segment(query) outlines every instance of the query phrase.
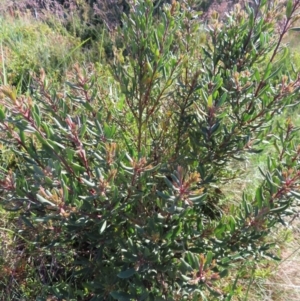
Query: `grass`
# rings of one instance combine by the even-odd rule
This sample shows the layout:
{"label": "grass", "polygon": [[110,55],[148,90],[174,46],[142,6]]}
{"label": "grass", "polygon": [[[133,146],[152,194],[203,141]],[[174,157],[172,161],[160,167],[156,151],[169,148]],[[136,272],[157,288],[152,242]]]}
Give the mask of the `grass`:
{"label": "grass", "polygon": [[[24,92],[29,85],[33,73],[39,73],[41,67],[51,79],[54,82],[60,83],[65,81],[67,73],[72,69],[73,65],[77,64],[82,65],[97,61],[100,57],[105,57],[103,37],[105,36],[105,29],[96,31],[96,28],[90,29],[95,31],[96,38],[100,43],[91,41],[86,37],[84,32],[79,32],[79,35],[74,33],[72,28],[67,30],[65,22],[49,14],[45,16],[46,20],[40,19],[36,19],[29,13],[23,13],[16,16],[12,16],[8,14],[0,17],[0,80],[2,84],[10,84],[16,86],[18,90]],[[80,20],[73,15],[72,24],[77,27],[81,28],[85,28],[83,24],[79,24]],[[89,43],[89,47],[84,48],[87,43]]]}
{"label": "grass", "polygon": [[[282,259],[279,263],[271,262],[262,263],[258,267],[252,280],[252,286],[249,293],[249,301],[259,300],[266,301],[283,301],[288,300],[293,301],[300,300],[300,269],[298,264],[300,259],[299,226],[299,222],[296,222],[294,226],[287,229],[280,228],[274,234],[278,242],[277,249],[278,254]],[[236,299],[240,301],[244,299]]]}

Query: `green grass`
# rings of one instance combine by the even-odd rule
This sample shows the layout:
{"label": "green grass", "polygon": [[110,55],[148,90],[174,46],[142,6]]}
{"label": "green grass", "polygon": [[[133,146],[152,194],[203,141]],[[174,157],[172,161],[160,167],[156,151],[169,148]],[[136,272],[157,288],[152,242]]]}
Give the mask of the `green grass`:
{"label": "green grass", "polygon": [[88,40],[83,40],[79,37],[74,36],[64,28],[64,24],[58,20],[52,20],[46,23],[42,21],[34,19],[27,14],[16,19],[9,16],[4,16],[0,17],[0,46],[1,76],[0,78],[1,84],[10,84],[16,86],[18,90],[25,91],[30,84],[33,73],[39,73],[41,68],[45,70],[46,73],[53,83],[61,83],[66,80],[67,72],[71,69],[74,64],[78,64],[83,65],[99,59],[99,55],[104,57],[103,42],[104,30],[98,33],[99,42],[93,44],[88,48],[82,49]]}

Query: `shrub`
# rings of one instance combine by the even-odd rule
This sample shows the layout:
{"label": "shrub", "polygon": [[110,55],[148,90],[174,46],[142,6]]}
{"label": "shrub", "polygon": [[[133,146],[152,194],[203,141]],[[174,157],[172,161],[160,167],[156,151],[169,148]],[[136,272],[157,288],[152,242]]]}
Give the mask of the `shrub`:
{"label": "shrub", "polygon": [[[32,257],[31,267],[41,279],[40,298],[49,293],[68,300],[204,300],[209,298],[230,300],[234,293],[238,276],[234,271],[250,261],[255,262],[264,257],[276,258],[271,251],[272,243],[265,241],[274,225],[292,215],[299,199],[299,152],[297,130],[288,118],[284,124],[275,124],[272,118],[290,106],[296,106],[300,80],[283,75],[279,84],[274,81],[281,67],[271,73],[273,62],[284,58],[282,38],[296,20],[300,1],[288,1],[279,33],[275,30],[283,9],[277,3],[262,0],[253,8],[242,11],[238,5],[222,24],[216,15],[207,29],[208,33],[207,41],[200,41],[203,31],[194,12],[184,5],[175,2],[165,7],[154,17],[152,1],[136,1],[129,15],[123,17],[123,25],[116,40],[123,43],[114,48],[114,61],[110,63],[112,78],[98,78],[92,65],[74,70],[74,78],[61,93],[52,88],[43,72],[36,80],[38,88],[32,97],[17,95],[12,87],[2,86],[0,119],[3,143],[7,144],[18,159],[18,168],[1,173],[2,203],[7,210],[19,210],[23,225],[21,229],[22,235],[33,240],[36,249],[26,254],[40,254]],[[268,157],[266,170],[260,169],[263,179],[252,195],[244,193],[240,201],[224,199],[223,190],[242,174],[234,162],[258,155],[266,141],[274,146],[274,152]]]}

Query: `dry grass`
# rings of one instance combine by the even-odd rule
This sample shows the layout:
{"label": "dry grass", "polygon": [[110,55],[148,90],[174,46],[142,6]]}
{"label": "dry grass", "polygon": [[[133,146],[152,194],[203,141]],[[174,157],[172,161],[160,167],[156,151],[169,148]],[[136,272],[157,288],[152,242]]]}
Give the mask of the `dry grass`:
{"label": "dry grass", "polygon": [[[279,254],[282,259],[279,263],[268,263],[259,267],[255,275],[255,278],[249,292],[248,299],[239,298],[238,300],[259,301],[300,301],[300,220],[298,216],[298,220],[295,220],[290,230],[280,229],[278,233],[279,245]],[[288,237],[281,238],[283,232],[285,236],[290,236],[288,240],[284,244],[281,240],[286,240]]]}
{"label": "dry grass", "polygon": [[287,300],[292,301],[300,301],[300,240],[299,242],[300,234],[300,221],[298,220],[295,224],[294,231],[293,229],[294,235],[292,242],[288,243],[285,249],[282,250],[282,261],[278,265],[275,270],[273,275],[268,279],[266,279],[265,288],[265,297],[263,300],[283,301]]}

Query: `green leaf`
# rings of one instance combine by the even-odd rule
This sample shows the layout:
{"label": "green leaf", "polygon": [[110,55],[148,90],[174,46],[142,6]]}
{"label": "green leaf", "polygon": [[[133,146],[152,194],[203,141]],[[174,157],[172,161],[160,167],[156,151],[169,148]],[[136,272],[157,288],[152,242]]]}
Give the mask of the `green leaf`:
{"label": "green leaf", "polygon": [[6,117],[5,113],[2,109],[1,107],[0,110],[0,121],[4,121]]}
{"label": "green leaf", "polygon": [[254,76],[256,81],[259,82],[260,82],[260,74],[258,68],[256,68],[254,72]]}
{"label": "green leaf", "polygon": [[229,273],[227,269],[225,269],[220,272],[219,273],[220,278],[224,278],[224,277],[228,276]]}
{"label": "green leaf", "polygon": [[48,126],[45,122],[43,122],[41,123],[42,127],[46,133],[47,138],[50,138],[51,136],[50,130]]}
{"label": "green leaf", "polygon": [[201,47],[204,53],[208,58],[212,58],[212,53],[211,52],[206,50],[204,47]]}
{"label": "green leaf", "polygon": [[57,148],[55,147],[57,146],[62,149],[65,149],[65,146],[55,141],[48,139],[47,141],[51,146],[52,144],[53,148]]}
{"label": "green leaf", "polygon": [[190,252],[187,252],[186,255],[188,262],[191,266],[192,268],[197,269],[199,268],[199,260],[198,255],[195,254]]}
{"label": "green leaf", "polygon": [[194,203],[198,204],[202,203],[205,199],[206,198],[206,194],[204,194],[197,196],[193,197],[189,197],[189,200]]}
{"label": "green leaf", "polygon": [[113,138],[114,134],[115,134],[116,128],[113,124],[111,125],[107,125],[105,122],[104,127],[104,134],[107,139],[109,139]]}
{"label": "green leaf", "polygon": [[84,183],[90,187],[95,187],[95,183],[92,182],[84,178],[81,178],[81,179]]}
{"label": "green leaf", "polygon": [[117,275],[119,278],[126,279],[132,277],[136,272],[137,271],[133,268],[126,270],[121,272]]}
{"label": "green leaf", "polygon": [[223,295],[222,294],[221,292],[214,290],[211,286],[206,284],[206,287],[211,294],[216,297],[219,296]]}
{"label": "green leaf", "polygon": [[236,228],[236,222],[233,216],[229,216],[229,222],[230,228],[232,233],[234,233]]}
{"label": "green leaf", "polygon": [[249,27],[252,28],[254,24],[254,12],[253,8],[250,8],[251,10],[249,17],[248,15],[249,19]]}
{"label": "green leaf", "polygon": [[173,229],[171,238],[173,239],[171,240],[175,240],[178,236],[182,229],[182,223],[181,223]]}
{"label": "green leaf", "polygon": [[84,172],[86,171],[85,167],[82,166],[76,163],[70,162],[68,162],[71,166],[74,171],[80,172]]}
{"label": "green leaf", "polygon": [[207,104],[208,108],[211,108],[213,105],[213,98],[212,94],[208,96],[207,100]]}
{"label": "green leaf", "polygon": [[173,233],[173,230],[170,230],[166,233],[165,233],[163,238],[166,240],[169,240]]}
{"label": "green leaf", "polygon": [[266,81],[269,77],[272,70],[272,63],[268,63],[267,67],[265,71],[264,78],[263,76],[263,81]]}
{"label": "green leaf", "polygon": [[264,80],[267,81],[272,78],[276,76],[281,70],[282,69],[281,66],[276,70],[269,76]]}
{"label": "green leaf", "polygon": [[290,193],[295,197],[298,199],[300,199],[300,193],[293,190],[291,190]]}
{"label": "green leaf", "polygon": [[45,146],[47,146],[52,149],[53,149],[53,148],[43,136],[37,131],[36,130],[35,135],[40,142]]}
{"label": "green leaf", "polygon": [[290,205],[290,204],[288,201],[287,204],[283,205],[284,206],[274,208],[270,210],[270,213],[281,213],[285,211]]}
{"label": "green leaf", "polygon": [[134,169],[133,167],[129,167],[127,166],[121,162],[120,163],[121,167],[126,170],[131,171],[135,170]]}
{"label": "green leaf", "polygon": [[115,299],[121,301],[131,301],[131,300],[133,296],[127,293],[120,292],[114,291],[109,294]]}
{"label": "green leaf", "polygon": [[37,127],[38,128],[40,127],[41,123],[41,119],[39,110],[37,106],[35,105],[32,109],[32,116],[34,120]]}
{"label": "green leaf", "polygon": [[288,0],[286,6],[286,16],[288,20],[291,16],[293,8],[293,0]]}
{"label": "green leaf", "polygon": [[219,239],[222,239],[223,235],[223,234],[227,229],[226,224],[220,223],[216,228],[214,232],[215,236]]}
{"label": "green leaf", "polygon": [[263,177],[266,177],[266,174],[265,173],[259,165],[258,168],[260,172]]}
{"label": "green leaf", "polygon": [[80,139],[81,137],[82,139],[85,134],[87,129],[86,123],[85,123],[81,126],[79,135]]}
{"label": "green leaf", "polygon": [[69,201],[69,193],[67,185],[65,184],[63,179],[61,179],[61,184],[63,191],[63,193],[64,201],[67,202]]}
{"label": "green leaf", "polygon": [[41,203],[50,205],[54,207],[55,207],[57,206],[53,203],[49,201],[43,197],[38,194],[36,196],[37,198]]}
{"label": "green leaf", "polygon": [[192,279],[191,278],[183,274],[180,274],[179,277],[186,282],[188,282]]}
{"label": "green leaf", "polygon": [[262,0],[260,4],[260,8],[261,8],[266,5],[266,4],[268,0]]}
{"label": "green leaf", "polygon": [[105,220],[102,225],[100,230],[100,234],[102,234],[105,230],[107,226],[107,221]]}
{"label": "green leaf", "polygon": [[166,200],[169,200],[170,198],[170,196],[166,194],[159,191],[156,192],[158,196]]}
{"label": "green leaf", "polygon": [[99,121],[97,120],[99,119],[95,119],[95,123],[98,133],[101,137],[104,136],[103,128],[102,127]]}
{"label": "green leaf", "polygon": [[25,134],[23,130],[20,130],[20,134],[19,134],[21,141],[24,145],[26,145],[25,136]]}
{"label": "green leaf", "polygon": [[212,261],[213,257],[213,253],[210,251],[208,251],[207,255],[206,253],[205,262],[205,267],[204,269],[208,268],[210,265]]}
{"label": "green leaf", "polygon": [[267,172],[266,175],[265,179],[266,179],[268,185],[271,190],[272,194],[273,193],[277,185],[273,182],[272,178],[269,172]]}
{"label": "green leaf", "polygon": [[228,95],[228,93],[226,92],[224,92],[221,97],[218,103],[217,104],[218,107],[222,106],[226,100]]}
{"label": "green leaf", "polygon": [[180,258],[180,270],[181,272],[186,273],[188,271],[192,271],[193,269],[190,264],[186,262],[183,258]]}
{"label": "green leaf", "polygon": [[168,187],[172,189],[173,191],[174,187],[171,181],[166,177],[165,176],[164,180]]}
{"label": "green leaf", "polygon": [[276,261],[280,261],[283,259],[279,257],[274,254],[266,252],[262,255],[265,257],[268,257]]}
{"label": "green leaf", "polygon": [[252,214],[252,207],[250,203],[246,201],[243,202],[245,212],[247,217]]}
{"label": "green leaf", "polygon": [[262,188],[261,185],[258,189],[257,187],[255,198],[256,198],[256,203],[257,201],[258,208],[262,208],[263,200]]}
{"label": "green leaf", "polygon": [[27,218],[23,215],[21,215],[20,218],[22,219],[26,226],[30,227],[28,228],[33,228],[34,229],[35,228],[29,219]]}

